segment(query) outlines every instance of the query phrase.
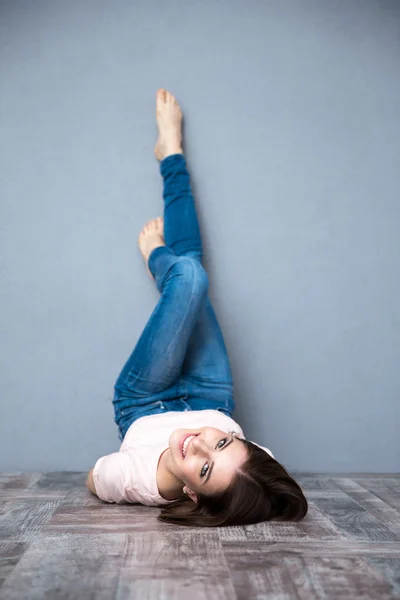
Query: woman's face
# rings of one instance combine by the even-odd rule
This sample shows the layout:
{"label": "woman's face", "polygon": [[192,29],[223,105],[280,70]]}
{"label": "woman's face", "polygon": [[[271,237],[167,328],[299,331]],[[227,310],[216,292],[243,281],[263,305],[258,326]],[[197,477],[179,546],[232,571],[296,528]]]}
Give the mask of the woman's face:
{"label": "woman's face", "polygon": [[[228,487],[236,470],[247,458],[247,449],[238,437],[234,437],[233,433],[227,433],[214,427],[204,427],[196,429],[176,429],[171,435],[169,440],[170,458],[170,467],[173,474],[185,484],[189,495],[193,497],[190,491],[195,493],[203,493],[209,495],[222,491]],[[186,448],[186,452],[183,457],[181,447],[182,439],[188,435],[193,435]]]}

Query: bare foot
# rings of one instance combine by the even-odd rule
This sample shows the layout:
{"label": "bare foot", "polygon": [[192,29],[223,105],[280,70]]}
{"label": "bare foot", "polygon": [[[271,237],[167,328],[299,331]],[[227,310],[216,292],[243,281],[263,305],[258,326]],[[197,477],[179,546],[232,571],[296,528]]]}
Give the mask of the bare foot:
{"label": "bare foot", "polygon": [[138,237],[138,245],[145,261],[146,267],[150,277],[155,279],[148,268],[148,260],[151,253],[156,247],[165,246],[164,233],[164,221],[162,217],[157,217],[157,218],[149,221],[144,227]]}
{"label": "bare foot", "polygon": [[159,137],[154,150],[157,159],[160,161],[170,155],[179,153],[183,155],[182,144],[181,124],[182,118],[182,111],[175,97],[169,92],[163,89],[159,89],[156,98],[156,118],[159,131]]}

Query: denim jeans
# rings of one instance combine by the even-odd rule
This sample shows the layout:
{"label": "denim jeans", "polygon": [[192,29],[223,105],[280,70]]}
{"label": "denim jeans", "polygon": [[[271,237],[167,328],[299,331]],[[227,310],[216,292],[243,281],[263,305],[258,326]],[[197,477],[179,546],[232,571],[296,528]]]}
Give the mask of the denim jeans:
{"label": "denim jeans", "polygon": [[203,252],[199,226],[185,157],[181,154],[173,154],[161,161],[160,170],[163,180],[164,218],[164,237],[166,246],[155,248],[150,254],[148,265],[160,293],[160,298],[133,351],[118,377],[114,387],[114,398],[115,422],[119,429],[119,437],[122,442],[130,425],[139,417],[171,411],[216,409],[231,417],[235,407],[233,396],[233,381],[227,352],[222,333],[208,295],[209,282],[207,273],[202,264]]}

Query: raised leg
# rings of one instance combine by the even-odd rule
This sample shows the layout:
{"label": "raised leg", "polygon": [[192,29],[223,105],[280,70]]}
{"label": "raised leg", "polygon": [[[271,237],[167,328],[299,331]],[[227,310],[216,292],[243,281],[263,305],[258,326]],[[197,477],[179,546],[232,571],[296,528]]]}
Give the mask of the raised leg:
{"label": "raised leg", "polygon": [[160,171],[163,178],[164,220],[164,239],[166,245],[155,248],[149,256],[148,267],[154,278],[161,297],[148,322],[136,346],[116,381],[115,388],[118,395],[125,394],[139,397],[154,394],[170,386],[179,377],[209,386],[222,386],[230,390],[233,384],[228,357],[222,334],[208,295],[208,278],[202,264],[203,251],[198,220],[185,157],[180,145],[180,132],[177,125],[176,102],[163,95],[167,107],[164,113],[161,98],[157,98],[158,118],[160,133],[155,152],[160,161]]}

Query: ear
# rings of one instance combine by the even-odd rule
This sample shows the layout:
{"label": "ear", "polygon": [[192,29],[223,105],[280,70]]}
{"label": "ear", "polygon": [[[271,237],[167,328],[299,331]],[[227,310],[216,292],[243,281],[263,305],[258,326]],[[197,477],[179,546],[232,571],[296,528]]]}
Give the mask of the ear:
{"label": "ear", "polygon": [[183,488],[186,489],[186,493],[197,505],[198,503],[198,499],[196,495],[193,491],[188,488]]}

